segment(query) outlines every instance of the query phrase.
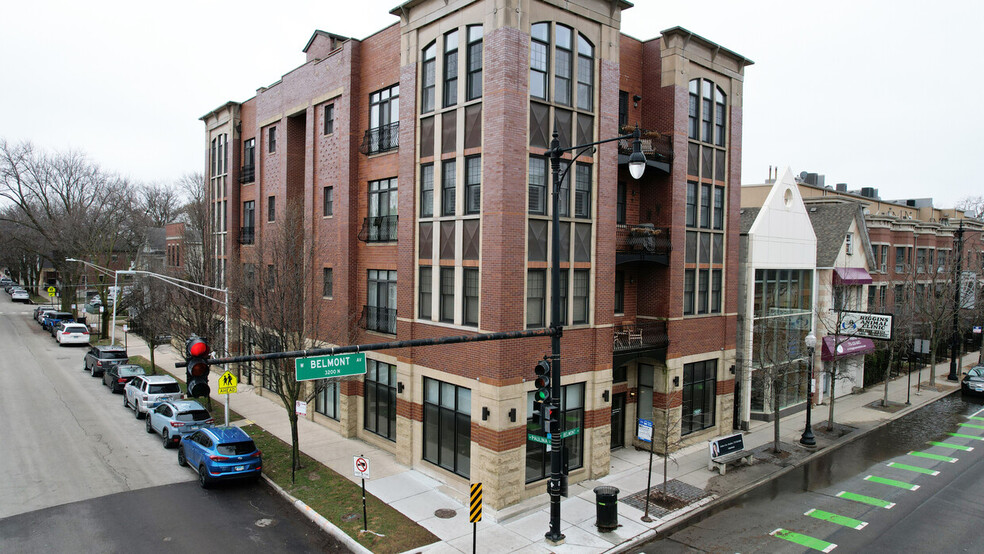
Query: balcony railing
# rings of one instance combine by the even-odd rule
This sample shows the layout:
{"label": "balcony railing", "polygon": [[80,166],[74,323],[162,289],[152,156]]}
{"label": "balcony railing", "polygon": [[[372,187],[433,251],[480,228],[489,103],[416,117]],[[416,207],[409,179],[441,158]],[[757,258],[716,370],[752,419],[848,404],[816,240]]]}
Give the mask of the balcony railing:
{"label": "balcony railing", "polygon": [[670,229],[657,227],[652,224],[642,224],[638,225],[617,225],[616,236],[616,251],[622,253],[631,253],[657,255],[668,255],[671,249]]}
{"label": "balcony railing", "polygon": [[363,329],[390,334],[396,334],[396,309],[371,306],[363,306],[363,312],[359,324]]}
{"label": "balcony railing", "polygon": [[665,321],[649,321],[642,323],[613,326],[613,352],[617,353],[635,350],[642,350],[666,348],[669,342],[667,330],[667,325]]}
{"label": "balcony railing", "polygon": [[397,223],[398,219],[396,215],[390,215],[386,216],[365,217],[362,228],[358,235],[359,240],[366,242],[389,242],[397,240]]}
{"label": "balcony railing", "polygon": [[[672,137],[668,135],[664,135],[654,132],[643,131],[641,138],[642,151],[648,160],[668,164],[672,164],[673,158],[673,152]],[[624,139],[618,141],[618,151],[620,155],[625,155],[627,164],[627,158],[632,152],[632,139]],[[635,128],[623,127],[622,131],[625,133],[631,133]]]}
{"label": "balcony railing", "polygon": [[249,245],[254,244],[255,240],[255,227],[240,227],[239,242],[240,244]]}
{"label": "balcony railing", "polygon": [[360,148],[360,153],[367,155],[371,155],[399,148],[399,122],[395,122],[390,124],[370,129],[365,132],[363,143]]}
{"label": "balcony railing", "polygon": [[254,182],[255,178],[255,165],[243,165],[241,169],[239,177],[239,183],[241,184]]}

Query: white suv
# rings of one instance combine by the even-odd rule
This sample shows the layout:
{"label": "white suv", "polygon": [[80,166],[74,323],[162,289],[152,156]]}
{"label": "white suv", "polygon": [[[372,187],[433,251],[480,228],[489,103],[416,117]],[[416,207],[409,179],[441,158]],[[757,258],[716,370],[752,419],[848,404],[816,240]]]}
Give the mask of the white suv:
{"label": "white suv", "polygon": [[125,387],[123,393],[124,407],[133,409],[136,418],[140,419],[164,401],[171,400],[179,400],[183,397],[178,383],[173,377],[164,375],[154,375],[150,376],[138,376],[132,379]]}

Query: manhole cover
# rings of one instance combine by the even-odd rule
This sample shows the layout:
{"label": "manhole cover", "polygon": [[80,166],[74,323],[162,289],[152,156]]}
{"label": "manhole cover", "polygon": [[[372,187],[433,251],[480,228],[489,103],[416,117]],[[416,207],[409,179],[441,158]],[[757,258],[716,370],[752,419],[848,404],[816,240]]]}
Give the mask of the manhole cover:
{"label": "manhole cover", "polygon": [[355,513],[351,513],[341,517],[342,520],[346,522],[357,520],[361,517],[360,514]]}
{"label": "manhole cover", "polygon": [[435,517],[442,519],[450,519],[456,516],[456,511],[452,509],[439,509],[434,512]]}

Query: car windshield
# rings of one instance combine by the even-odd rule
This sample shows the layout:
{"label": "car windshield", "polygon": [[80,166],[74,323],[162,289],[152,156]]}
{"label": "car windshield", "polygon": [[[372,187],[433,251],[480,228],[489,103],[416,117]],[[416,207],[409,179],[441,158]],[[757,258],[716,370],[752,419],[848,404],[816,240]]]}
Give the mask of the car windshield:
{"label": "car windshield", "polygon": [[973,377],[984,377],[984,367],[975,367],[969,371],[968,376]]}
{"label": "car windshield", "polygon": [[86,329],[84,325],[68,325],[64,327],[64,331],[70,333],[77,333],[86,332]]}
{"label": "car windshield", "polygon": [[103,352],[100,357],[104,359],[108,359],[112,360],[117,359],[127,359],[127,356],[125,352],[117,351],[109,351],[107,352]]}
{"label": "car windshield", "polygon": [[126,366],[120,365],[118,368],[119,375],[123,377],[132,377],[146,374],[143,368],[139,366]]}
{"label": "car windshield", "polygon": [[182,412],[177,415],[175,419],[181,422],[203,421],[210,418],[210,414],[205,410],[193,410],[186,412]]}
{"label": "car windshield", "polygon": [[164,394],[179,393],[180,389],[177,383],[160,383],[156,384],[151,384],[148,393],[151,394]]}
{"label": "car windshield", "polygon": [[217,452],[220,454],[229,456],[234,455],[243,455],[251,453],[256,449],[252,440],[249,441],[220,444],[217,447]]}

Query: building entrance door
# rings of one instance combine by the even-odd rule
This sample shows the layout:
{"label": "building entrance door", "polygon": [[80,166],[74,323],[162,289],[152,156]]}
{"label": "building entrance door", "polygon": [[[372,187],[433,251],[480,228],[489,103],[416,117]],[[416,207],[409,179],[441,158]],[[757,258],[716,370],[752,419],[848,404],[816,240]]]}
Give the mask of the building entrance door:
{"label": "building entrance door", "polygon": [[613,395],[611,417],[611,449],[620,448],[624,446],[625,432],[625,413],[626,393],[618,393]]}

